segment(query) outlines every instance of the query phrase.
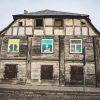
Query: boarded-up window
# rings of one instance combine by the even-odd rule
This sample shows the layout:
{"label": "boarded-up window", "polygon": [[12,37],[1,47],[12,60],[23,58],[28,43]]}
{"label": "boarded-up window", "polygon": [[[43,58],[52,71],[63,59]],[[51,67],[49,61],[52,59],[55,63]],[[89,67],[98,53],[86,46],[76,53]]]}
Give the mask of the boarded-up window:
{"label": "boarded-up window", "polygon": [[62,27],[63,25],[63,20],[61,19],[55,19],[54,26],[57,27]]}
{"label": "boarded-up window", "polygon": [[83,67],[77,66],[71,66],[71,82],[73,82],[77,83],[78,81],[82,81],[83,79]]}
{"label": "boarded-up window", "polygon": [[42,65],[41,68],[41,79],[44,80],[52,80],[53,78],[53,65]]}
{"label": "boarded-up window", "polygon": [[15,64],[7,64],[5,65],[4,78],[7,79],[17,78],[17,65]]}

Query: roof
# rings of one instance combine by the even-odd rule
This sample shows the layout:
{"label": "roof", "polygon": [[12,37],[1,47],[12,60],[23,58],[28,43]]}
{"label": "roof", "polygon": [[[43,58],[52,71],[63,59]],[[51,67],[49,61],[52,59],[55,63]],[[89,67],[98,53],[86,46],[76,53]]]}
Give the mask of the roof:
{"label": "roof", "polygon": [[35,17],[40,16],[38,17],[47,16],[45,17],[50,16],[48,17],[52,16],[51,17],[55,16],[59,16],[72,17],[89,17],[89,15],[84,14],[72,13],[59,11],[51,10],[45,9],[47,10],[41,10],[36,12],[32,12],[28,13],[27,11],[23,14],[21,14],[13,15],[14,19],[15,19],[22,16],[23,17]]}
{"label": "roof", "polygon": [[73,15],[71,16],[75,15],[79,15],[78,16],[82,14],[72,13],[59,11],[51,10],[46,9],[46,10],[37,11],[37,12],[26,13],[26,14],[31,15]]}

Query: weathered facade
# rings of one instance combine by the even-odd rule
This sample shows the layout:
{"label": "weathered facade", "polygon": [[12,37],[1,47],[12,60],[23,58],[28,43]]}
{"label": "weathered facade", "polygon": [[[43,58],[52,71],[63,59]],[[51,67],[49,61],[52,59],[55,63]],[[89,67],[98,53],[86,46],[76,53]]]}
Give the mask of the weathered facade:
{"label": "weathered facade", "polygon": [[76,85],[83,85],[83,81],[85,80],[86,85],[94,85],[98,84],[96,74],[100,69],[100,60],[99,37],[100,35],[96,28],[93,25],[90,20],[88,15],[71,13],[63,12],[48,10],[43,10],[36,12],[32,13],[28,13],[26,10],[24,14],[14,15],[13,16],[14,20],[10,25],[0,32],[0,83],[24,84],[45,85]]}

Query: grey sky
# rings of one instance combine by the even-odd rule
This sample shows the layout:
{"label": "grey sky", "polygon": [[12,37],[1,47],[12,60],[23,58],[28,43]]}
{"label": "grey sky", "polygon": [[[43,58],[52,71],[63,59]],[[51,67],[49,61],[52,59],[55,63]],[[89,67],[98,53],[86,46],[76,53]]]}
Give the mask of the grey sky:
{"label": "grey sky", "polygon": [[90,15],[90,20],[91,18],[92,22],[99,31],[100,31],[100,0],[0,0],[0,30],[1,30],[5,27],[12,22],[13,18],[12,19],[12,15],[16,14],[23,13],[23,10],[28,10],[29,12],[33,12],[35,11],[47,9],[54,10],[69,12],[75,13],[88,14]]}

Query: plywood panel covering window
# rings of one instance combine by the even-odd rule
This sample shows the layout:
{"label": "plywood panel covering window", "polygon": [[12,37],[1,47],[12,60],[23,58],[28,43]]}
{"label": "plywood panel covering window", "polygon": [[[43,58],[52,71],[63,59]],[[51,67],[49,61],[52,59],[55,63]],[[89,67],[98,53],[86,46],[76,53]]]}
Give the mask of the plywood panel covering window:
{"label": "plywood panel covering window", "polygon": [[41,68],[41,79],[44,80],[52,80],[53,78],[53,65],[42,65]]}
{"label": "plywood panel covering window", "polygon": [[15,64],[7,64],[5,65],[4,78],[6,79],[10,79],[17,78],[17,65]]}
{"label": "plywood panel covering window", "polygon": [[83,79],[83,67],[77,66],[71,66],[71,82],[73,82],[77,83],[78,81],[82,81]]}
{"label": "plywood panel covering window", "polygon": [[54,24],[55,27],[63,27],[63,20],[61,19],[55,19]]}

